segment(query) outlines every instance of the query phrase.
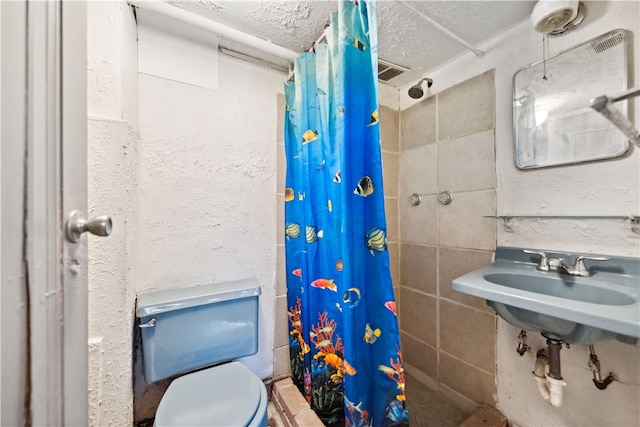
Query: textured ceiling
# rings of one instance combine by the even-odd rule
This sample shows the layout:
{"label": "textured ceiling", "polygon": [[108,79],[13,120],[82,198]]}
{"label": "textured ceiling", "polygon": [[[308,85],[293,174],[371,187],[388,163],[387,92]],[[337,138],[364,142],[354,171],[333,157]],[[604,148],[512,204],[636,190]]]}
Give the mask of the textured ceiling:
{"label": "textured ceiling", "polygon": [[[248,1],[226,0],[201,0],[197,1],[169,1],[169,3],[199,15],[298,52],[309,49],[314,41],[319,38],[331,12],[337,9],[337,1],[267,0]],[[398,2],[378,0],[379,57],[384,60],[413,70],[390,81],[396,87],[407,83],[448,60],[466,51],[465,47],[418,15]],[[471,1],[450,0],[446,1],[406,1],[409,5],[447,29],[474,47],[501,31],[529,16],[536,1],[495,1],[491,0]]]}

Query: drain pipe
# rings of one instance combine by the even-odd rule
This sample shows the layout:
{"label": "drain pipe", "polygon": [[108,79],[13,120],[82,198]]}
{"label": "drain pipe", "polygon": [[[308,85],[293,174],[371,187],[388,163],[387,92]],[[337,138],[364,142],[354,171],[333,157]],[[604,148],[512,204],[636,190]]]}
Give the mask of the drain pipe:
{"label": "drain pipe", "polygon": [[606,378],[602,379],[600,368],[600,363],[598,358],[594,350],[594,346],[589,344],[590,356],[588,366],[593,374],[593,382],[596,387],[600,390],[605,390],[608,386],[612,382],[616,379],[615,375],[611,371]]}
{"label": "drain pipe", "polygon": [[562,379],[560,367],[560,351],[563,341],[551,339],[547,339],[548,349],[541,349],[537,352],[537,356],[533,372],[534,378],[537,384],[539,391],[545,400],[553,406],[558,407],[562,405],[563,387],[567,384]]}

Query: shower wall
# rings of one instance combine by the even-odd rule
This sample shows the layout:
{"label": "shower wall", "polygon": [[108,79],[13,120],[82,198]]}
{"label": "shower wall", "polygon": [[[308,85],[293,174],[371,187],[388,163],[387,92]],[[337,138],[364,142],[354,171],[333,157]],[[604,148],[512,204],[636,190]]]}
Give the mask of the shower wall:
{"label": "shower wall", "polygon": [[[422,382],[448,396],[469,412],[481,403],[494,406],[496,389],[496,317],[483,301],[453,292],[450,287],[453,278],[491,262],[496,245],[496,220],[483,218],[484,215],[495,215],[495,95],[494,72],[488,71],[427,98],[400,113],[399,204],[400,220],[400,297],[399,312],[406,372]],[[438,203],[438,193],[449,190],[453,195],[452,203],[446,205]],[[422,202],[414,207],[407,201],[411,193],[422,194]]]}

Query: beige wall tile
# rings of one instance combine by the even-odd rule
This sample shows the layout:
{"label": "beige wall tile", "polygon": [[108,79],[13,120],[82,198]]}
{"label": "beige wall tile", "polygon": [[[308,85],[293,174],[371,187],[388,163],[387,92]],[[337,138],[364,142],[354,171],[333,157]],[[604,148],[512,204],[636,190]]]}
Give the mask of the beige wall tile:
{"label": "beige wall tile", "polygon": [[417,290],[437,296],[437,246],[428,246],[402,243],[402,256],[400,261],[401,269],[401,285],[404,287]]}
{"label": "beige wall tile", "polygon": [[395,152],[399,152],[399,111],[390,108],[382,105],[379,110],[380,114],[381,140],[381,145],[383,150]]}
{"label": "beige wall tile", "polygon": [[280,296],[276,298],[275,311],[275,328],[274,347],[279,347],[283,346],[288,345],[288,340],[289,334],[288,330],[287,301],[287,296]]}
{"label": "beige wall tile", "polygon": [[287,295],[286,270],[286,264],[285,245],[277,245],[276,248],[276,296]]}
{"label": "beige wall tile", "polygon": [[284,94],[279,93],[277,96],[276,106],[277,110],[277,129],[276,142],[279,144],[284,144],[284,116],[286,101]]}
{"label": "beige wall tile", "polygon": [[277,205],[277,214],[276,212],[277,228],[276,226],[277,233],[276,244],[280,245],[284,244],[284,210],[285,212],[284,205],[284,195],[276,195]]}
{"label": "beige wall tile", "polygon": [[402,151],[428,144],[437,142],[436,121],[436,97],[432,96],[407,109],[400,112],[400,147]]}
{"label": "beige wall tile", "polygon": [[420,205],[416,206],[411,206],[404,197],[399,199],[400,223],[400,239],[404,242],[408,242],[433,245],[437,244],[437,196],[423,196]]}
{"label": "beige wall tile", "polygon": [[440,378],[441,382],[452,389],[477,402],[486,404],[491,406],[495,406],[495,400],[493,396],[496,392],[495,375],[480,370],[452,357],[444,352],[440,352],[439,356],[440,364]]}
{"label": "beige wall tile", "polygon": [[472,307],[491,313],[494,311],[486,304],[484,299],[479,298],[453,291],[451,287],[452,280],[474,270],[488,265],[492,262],[493,252],[489,251],[472,250],[441,247],[439,249],[439,281],[438,279],[440,297],[447,298]]}
{"label": "beige wall tile", "polygon": [[396,153],[383,152],[382,155],[383,175],[384,193],[385,197],[397,197],[399,189],[399,155]]}
{"label": "beige wall tile", "polygon": [[454,86],[438,94],[438,140],[441,141],[455,138],[495,128],[495,94],[494,69]]}
{"label": "beige wall tile", "polygon": [[441,299],[439,303],[440,307],[441,332],[440,337],[440,349],[466,362],[489,372],[495,372],[496,348],[496,316],[491,314]]}
{"label": "beige wall tile", "polygon": [[401,287],[400,289],[401,297],[401,305],[399,308],[399,314],[403,331],[436,348],[437,312],[436,298]]}
{"label": "beige wall tile", "polygon": [[459,191],[467,191],[485,189],[494,189],[496,185],[494,138],[494,129],[487,131],[473,134],[459,138],[438,143],[438,185],[440,190]]}
{"label": "beige wall tile", "polygon": [[495,215],[495,190],[486,190],[462,193],[454,193],[452,203],[448,205],[438,205],[438,241],[441,246],[476,249],[495,250],[496,244],[496,220],[482,217],[486,215]]}
{"label": "beige wall tile", "polygon": [[399,227],[398,200],[395,198],[391,198],[385,197],[385,211],[387,226],[387,238],[389,242],[396,242],[400,239]]}
{"label": "beige wall tile", "polygon": [[434,348],[407,334],[401,334],[401,344],[403,357],[403,361],[413,366],[432,378],[436,379],[438,378],[437,367],[437,350]]}
{"label": "beige wall tile", "polygon": [[290,373],[289,345],[281,347],[274,348],[274,377],[278,377],[291,374]]}
{"label": "beige wall tile", "polygon": [[388,243],[388,250],[390,262],[390,268],[392,280],[392,283],[394,287],[394,292],[396,287],[400,286],[400,247],[399,243]]}
{"label": "beige wall tile", "polygon": [[421,147],[405,150],[400,154],[399,175],[399,198],[405,200],[411,193],[428,194],[438,194],[437,173],[437,144],[430,144]]}

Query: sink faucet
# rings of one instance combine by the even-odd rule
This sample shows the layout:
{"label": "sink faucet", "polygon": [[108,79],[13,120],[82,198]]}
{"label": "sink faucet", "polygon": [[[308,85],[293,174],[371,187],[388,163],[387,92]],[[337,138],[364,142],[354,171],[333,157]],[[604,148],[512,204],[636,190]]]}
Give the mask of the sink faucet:
{"label": "sink faucet", "polygon": [[590,274],[583,260],[602,261],[606,261],[610,259],[606,257],[601,257],[579,256],[575,259],[575,264],[571,266],[565,263],[563,258],[549,259],[546,253],[541,251],[523,250],[524,253],[535,254],[540,255],[540,260],[537,267],[537,270],[545,272],[563,270],[568,274],[572,276],[588,277]]}
{"label": "sink faucet", "polygon": [[596,257],[582,256],[578,256],[575,261],[574,265],[570,266],[565,263],[563,259],[559,259],[560,262],[558,267],[559,267],[566,271],[566,273],[573,276],[588,277],[590,276],[589,270],[587,268],[584,262],[585,259],[596,261],[606,261],[610,259],[607,257]]}

